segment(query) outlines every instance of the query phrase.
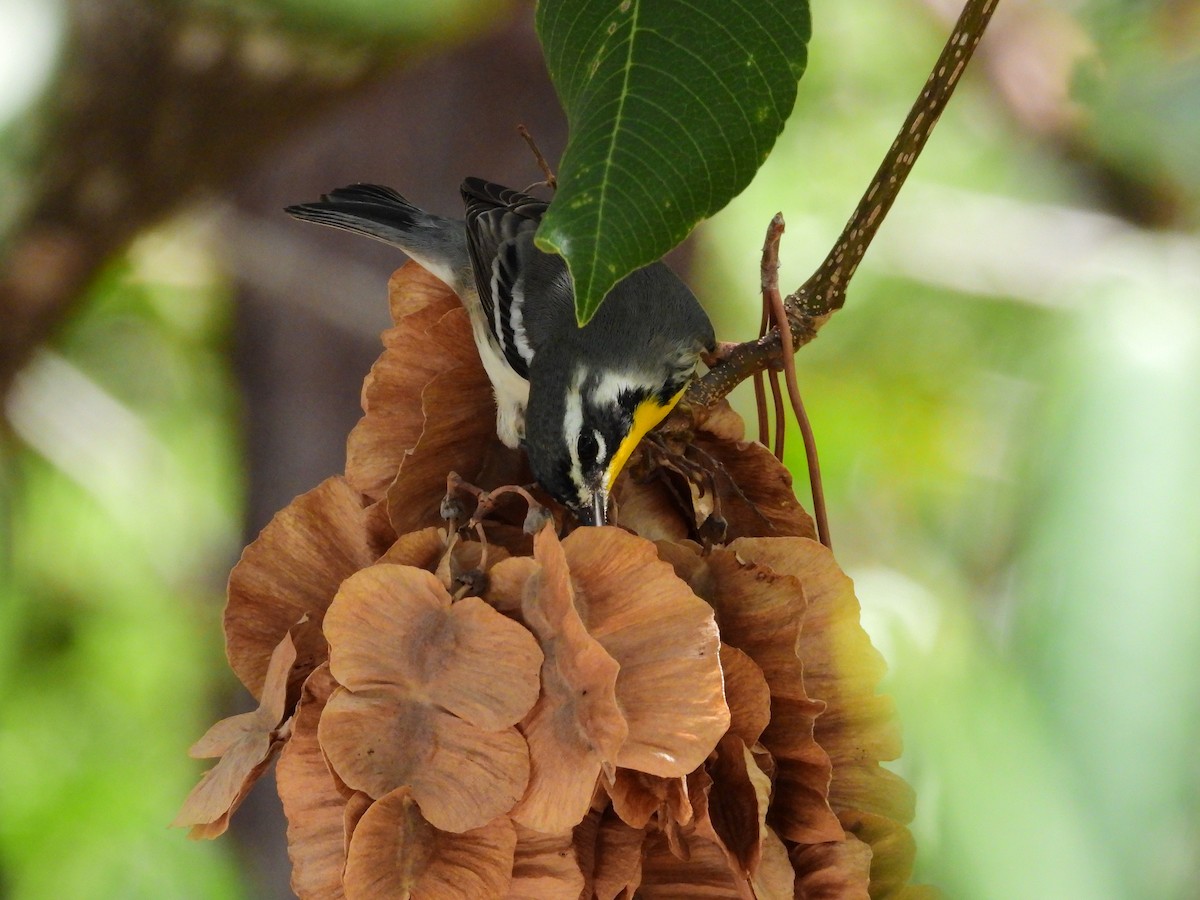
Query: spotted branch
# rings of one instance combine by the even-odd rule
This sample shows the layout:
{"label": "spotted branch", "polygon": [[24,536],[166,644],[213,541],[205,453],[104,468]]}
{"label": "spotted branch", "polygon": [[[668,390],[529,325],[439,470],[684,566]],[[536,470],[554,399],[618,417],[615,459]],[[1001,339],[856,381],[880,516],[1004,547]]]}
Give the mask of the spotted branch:
{"label": "spotted branch", "polygon": [[[999,0],[968,0],[918,98],[845,228],[819,268],[785,302],[793,352],[812,340],[831,315],[844,305],[847,286],[922,150],[982,36]],[[783,352],[778,328],[761,337],[735,346],[706,374],[692,383],[684,399],[689,409],[710,409],[737,385],[781,359]]]}

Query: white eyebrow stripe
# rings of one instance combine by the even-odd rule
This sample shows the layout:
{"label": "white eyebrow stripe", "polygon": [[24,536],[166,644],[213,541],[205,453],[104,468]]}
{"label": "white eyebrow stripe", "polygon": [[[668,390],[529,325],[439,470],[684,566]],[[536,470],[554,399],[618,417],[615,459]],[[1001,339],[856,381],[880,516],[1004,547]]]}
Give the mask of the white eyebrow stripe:
{"label": "white eyebrow stripe", "polygon": [[642,391],[652,394],[657,392],[662,385],[653,381],[639,378],[629,373],[609,371],[602,374],[598,382],[590,393],[591,404],[597,407],[616,406],[620,394]]}

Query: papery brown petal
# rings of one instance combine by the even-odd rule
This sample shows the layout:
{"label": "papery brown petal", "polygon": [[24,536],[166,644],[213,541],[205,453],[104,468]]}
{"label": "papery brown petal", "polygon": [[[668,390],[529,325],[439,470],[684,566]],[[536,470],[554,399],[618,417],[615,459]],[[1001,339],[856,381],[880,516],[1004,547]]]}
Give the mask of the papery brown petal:
{"label": "papery brown petal", "polygon": [[500,562],[489,571],[488,586],[484,598],[496,609],[506,614],[519,614],[523,605],[525,587],[530,578],[541,569],[539,564],[531,557],[512,557]]}
{"label": "papery brown petal", "polygon": [[195,758],[221,756],[220,761],[206,773],[190,793],[172,824],[176,826],[194,826],[189,835],[194,838],[213,838],[227,830],[229,816],[239,805],[282,745],[275,732],[284,716],[288,676],[296,659],[296,647],[287,632],[272,652],[259,707],[251,712],[237,715],[215,723],[188,751]]}
{"label": "papery brown petal", "polygon": [[171,823],[172,827],[191,825],[188,836],[193,840],[214,839],[227,831],[230,817],[242,803],[250,789],[266,770],[283,743],[257,735],[254,740],[240,743],[207,772],[186,799],[179,813]]}
{"label": "papery brown petal", "polygon": [[365,414],[348,436],[346,472],[348,482],[371,499],[380,499],[395,476],[406,451],[415,446],[423,428],[424,418],[421,406],[421,392],[433,377],[461,361],[455,352],[460,335],[447,333],[437,325],[445,313],[462,308],[458,298],[447,286],[411,262],[394,273],[388,286],[395,326],[382,334],[384,349],[363,384],[362,404]]}
{"label": "papery brown petal", "polygon": [[901,749],[900,733],[889,699],[876,695],[875,690],[887,667],[859,622],[859,608],[851,580],[841,571],[829,550],[812,540],[742,539],[731,545],[730,550],[775,572],[796,577],[803,584],[808,607],[798,649],[804,665],[806,687],[812,696],[821,698],[828,705],[817,724],[817,738],[836,763],[858,763],[874,769],[876,760],[897,758]]}
{"label": "papery brown petal", "polygon": [[326,664],[314,670],[305,683],[293,725],[292,735],[281,753],[276,769],[276,783],[287,821],[288,854],[292,864],[291,888],[302,900],[335,900],[342,897],[341,878],[345,862],[344,814],[347,802],[326,763],[317,739],[317,724],[329,696],[336,686]]}
{"label": "papery brown petal", "polygon": [[531,556],[533,551],[532,536],[524,531],[523,525],[516,525],[490,520],[483,522],[484,534],[490,546],[500,546],[507,551],[510,556]]}
{"label": "papery brown petal", "polygon": [[523,793],[529,777],[528,747],[514,727],[495,732],[485,731],[427,703],[407,700],[397,693],[375,690],[352,693],[339,689],[329,701],[319,727],[319,740],[335,772],[351,787],[378,799],[399,787],[409,785],[427,820],[445,831],[465,832],[512,808]]}
{"label": "papery brown petal", "polygon": [[792,848],[790,855],[796,874],[796,897],[802,900],[869,900],[870,894],[868,888],[872,854],[869,846],[850,834],[843,841],[800,845]]}
{"label": "papery brown petal", "polygon": [[540,831],[558,832],[579,822],[587,811],[602,764],[614,762],[629,732],[614,695],[619,665],[586,630],[574,604],[574,596],[564,552],[551,527],[546,526],[535,537],[535,554],[541,569],[526,581],[521,616],[537,636],[546,658],[542,668],[543,693],[521,727],[530,747],[531,777],[526,795],[511,815],[517,822]]}
{"label": "papery brown petal", "polygon": [[777,767],[775,763],[774,758],[766,748],[761,743],[757,743],[750,749],[757,765],[774,783],[777,771]]}
{"label": "papery brown petal", "polygon": [[498,613],[478,597],[469,597],[455,603],[451,609],[445,635],[443,668],[427,688],[430,700],[465,720],[484,729],[495,731],[520,721],[532,708],[539,695],[539,673],[544,657],[530,631]]}
{"label": "papery brown petal", "polygon": [[427,819],[441,829],[459,832],[477,827],[511,808],[524,791],[529,775],[528,747],[517,731],[506,726],[523,718],[536,700],[542,655],[531,633],[475,597],[454,603],[434,574],[412,567],[383,564],[366,569],[345,581],[326,617],[331,672],[344,688],[329,700],[319,727],[320,742],[335,770],[348,786],[377,797],[408,784]]}
{"label": "papery brown petal", "polygon": [[938,888],[928,885],[906,885],[897,891],[887,896],[886,900],[945,900],[945,896]]}
{"label": "papery brown petal", "polygon": [[687,860],[682,860],[673,852],[665,835],[658,833],[649,835],[645,841],[642,867],[642,878],[637,894],[639,900],[679,900],[683,898],[703,898],[707,900],[754,900],[752,890],[746,880],[732,871],[725,855],[714,842],[695,836],[687,838]]}
{"label": "papery brown petal", "polygon": [[[325,633],[330,646],[330,668],[336,680],[350,691],[363,690],[383,684],[403,684],[430,681],[438,672],[442,662],[436,653],[427,651],[430,641],[436,640],[449,614],[452,600],[445,589],[432,573],[407,566],[382,564],[361,570],[343,583],[326,615]],[[409,671],[415,662],[419,667],[416,672]]]}
{"label": "papery brown petal", "polygon": [[275,725],[264,726],[260,709],[219,720],[212,725],[201,738],[196,741],[189,750],[189,756],[196,759],[203,759],[219,757],[227,754],[250,736],[268,736]]}
{"label": "papery brown petal", "polygon": [[586,885],[576,857],[572,830],[568,829],[554,834],[545,834],[516,824],[517,840],[511,882],[506,900],[577,900]]}
{"label": "papery brown petal", "polygon": [[684,580],[698,597],[712,604],[716,589],[716,582],[706,560],[701,554],[702,549],[700,545],[691,541],[658,541],[655,547],[661,559],[671,565],[677,576]]}
{"label": "papery brown petal", "polygon": [[[349,853],[349,846],[356,828],[368,809],[374,804],[375,800],[363,791],[347,791],[348,795],[343,813],[343,828],[344,832],[343,857]],[[335,781],[339,781],[333,772]]]}
{"label": "papery brown petal", "polygon": [[520,482],[526,470],[522,453],[504,447],[496,436],[495,411],[490,383],[476,353],[466,310],[452,310],[436,325],[438,335],[455,342],[454,348],[446,351],[446,358],[457,361],[426,383],[421,395],[423,423],[419,439],[401,461],[398,475],[387,491],[389,515],[398,534],[441,522],[440,511],[448,474],[455,471],[468,482],[485,489]]}
{"label": "papery brown petal", "polygon": [[629,724],[629,735],[616,760],[619,766],[668,777],[684,776],[703,761],[729,725],[729,711],[724,699],[719,660],[719,640],[711,608],[676,577],[671,567],[658,559],[654,544],[612,527],[576,529],[563,543],[580,613],[589,632],[620,665],[616,688],[617,701]]}
{"label": "papery brown petal", "polygon": [[628,898],[633,896],[641,880],[642,846],[647,835],[643,830],[629,827],[611,809],[592,811],[575,830],[575,845],[577,856],[585,875],[586,883],[582,897],[600,900],[613,900],[620,896]]}
{"label": "papery brown petal", "polygon": [[[689,800],[692,806],[692,819],[697,822],[708,817],[708,805],[713,786],[713,780],[707,769],[707,765],[698,768],[687,776]],[[710,761],[714,758],[710,755]]]}
{"label": "papery brown petal", "polygon": [[572,841],[576,859],[584,878],[584,885],[580,894],[580,900],[587,900],[593,896],[592,879],[595,866],[595,850],[601,815],[603,810],[592,808],[572,830]]}
{"label": "papery brown petal", "polygon": [[699,423],[698,430],[707,436],[724,441],[736,442],[745,440],[745,423],[741,416],[734,411],[727,400],[723,400],[711,409],[706,411],[703,421]]}
{"label": "papery brown petal", "polygon": [[719,744],[715,758],[707,766],[713,783],[707,802],[707,818],[698,823],[700,834],[711,827],[711,836],[727,854],[734,870],[747,876],[757,871],[761,858],[771,786],[770,780],[758,768],[749,750],[738,736],[726,735]]}
{"label": "papery brown petal", "polygon": [[816,537],[815,524],[796,499],[791,474],[766,447],[756,442],[735,442],[708,439],[702,434],[697,436],[695,447],[718,462],[724,471],[716,477],[719,508],[728,525],[727,540],[745,536],[788,536]]}
{"label": "papery brown petal", "polygon": [[410,260],[393,272],[388,281],[389,312],[394,324],[398,324],[412,316],[422,313],[437,318],[450,309],[461,306],[461,302],[450,287],[414,261]]}
{"label": "papery brown petal", "polygon": [[447,542],[444,530],[436,527],[430,527],[401,535],[379,558],[376,562],[389,564],[404,565],[434,571],[445,553]]}
{"label": "papery brown petal", "polygon": [[516,834],[512,824],[503,817],[459,835],[440,831],[423,819],[409,789],[401,788],[376,801],[361,818],[350,844],[344,880],[346,896],[352,900],[373,900],[390,897],[410,897],[414,900],[461,900],[465,898],[503,898],[511,880]]}
{"label": "papery brown petal", "polygon": [[761,669],[746,653],[723,642],[719,651],[724,676],[726,699],[730,709],[731,719],[729,732],[738,736],[747,746],[754,746],[771,719],[771,700],[770,689]]}
{"label": "papery brown petal", "polygon": [[213,768],[204,773],[201,780],[189,794],[171,826],[192,826],[189,836],[194,839],[208,839],[217,837],[227,829],[230,816],[242,802],[252,786],[266,769],[283,742],[272,739],[268,732],[255,731],[247,733],[227,751]]}
{"label": "papery brown petal", "polygon": [[668,487],[657,477],[644,482],[635,479],[632,472],[626,471],[619,476],[613,488],[613,495],[617,512],[615,522],[650,541],[682,541],[692,533],[692,529],[681,511],[679,502],[673,498]]}
{"label": "papery brown petal", "polygon": [[661,782],[665,780],[626,769],[618,769],[611,784],[605,786],[613,805],[613,812],[624,822],[634,828],[641,829],[645,828],[663,803],[664,797],[649,788],[643,780]]}
{"label": "papery brown petal", "polygon": [[284,720],[289,678],[298,656],[297,649],[291,633],[285,633],[279,644],[275,647],[270,658],[257,713],[262,727],[271,731]]}
{"label": "papery brown petal", "polygon": [[856,811],[844,813],[842,818],[848,832],[872,848],[870,891],[872,897],[892,897],[902,892],[911,877],[916,851],[915,842],[909,829],[892,817]]}
{"label": "papery brown petal", "polygon": [[[842,830],[827,799],[832,767],[828,754],[815,738],[815,724],[825,704],[808,696],[807,674],[795,650],[806,626],[806,595],[800,579],[742,561],[735,552],[716,550],[706,560],[715,584],[713,601],[724,640],[747,654],[759,666],[771,690],[771,720],[760,739],[777,763],[776,801],[772,810],[772,824],[784,838],[803,844],[838,839]],[[800,544],[800,539],[778,539]]]}
{"label": "papery brown petal", "polygon": [[757,869],[750,880],[756,900],[791,900],[798,895],[796,890],[797,880],[795,871],[789,858],[787,847],[774,831],[765,826],[763,833],[761,858]]}
{"label": "papery brown petal", "polygon": [[496,612],[476,597],[454,603],[434,574],[413,567],[382,564],[361,571],[344,583],[326,617],[325,630],[330,645],[331,669],[337,681],[352,692],[384,683],[401,685],[420,684],[428,700],[486,730],[497,730],[517,722],[530,710],[538,694],[538,673],[543,656],[529,630]]}
{"label": "papery brown petal", "polygon": [[346,577],[374,562],[395,535],[379,533],[379,521],[369,508],[364,509],[361,496],[340,477],[333,477],[293,501],[276,515],[244,552],[230,575],[224,621],[227,655],[236,674],[256,698],[260,696],[271,652],[290,629],[299,654],[290,679],[297,687],[327,656],[326,642],[321,630],[324,614],[340,584]]}
{"label": "papery brown petal", "polygon": [[[850,579],[840,570],[828,549],[811,540],[743,539],[730,546],[732,551],[774,571],[794,576],[803,582],[809,608],[798,648],[805,667],[805,685],[828,706],[817,722],[815,736],[835,764],[828,799],[843,823],[857,821],[866,814],[890,818],[899,830],[912,819],[914,803],[911,789],[899,777],[879,766],[879,760],[894,759],[900,753],[900,734],[889,700],[874,693],[885,668],[882,659],[859,624],[859,607]],[[872,881],[897,885],[907,879],[912,862],[894,853],[877,855],[872,867]],[[876,828],[866,834],[868,842],[885,833]],[[907,836],[890,839],[893,847],[908,841]]]}
{"label": "papery brown petal", "polygon": [[915,814],[915,793],[910,785],[897,774],[880,766],[847,764],[835,767],[834,783],[831,789],[830,798],[848,831],[855,830],[845,823],[855,821],[862,815],[885,817],[894,821],[904,823],[910,822]]}
{"label": "papery brown petal", "polygon": [[613,810],[623,821],[635,828],[644,828],[657,812],[660,823],[671,822],[682,825],[690,824],[693,816],[693,810],[686,778],[666,778],[626,769],[617,769],[614,779],[604,786],[612,801]]}

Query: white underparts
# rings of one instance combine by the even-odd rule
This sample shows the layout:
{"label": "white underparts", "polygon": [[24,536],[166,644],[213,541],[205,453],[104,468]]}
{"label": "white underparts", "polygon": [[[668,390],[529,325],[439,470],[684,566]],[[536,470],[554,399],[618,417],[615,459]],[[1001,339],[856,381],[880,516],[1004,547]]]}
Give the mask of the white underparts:
{"label": "white underparts", "polygon": [[493,386],[497,408],[497,435],[506,446],[515,449],[519,447],[525,431],[525,415],[529,393],[529,383],[513,371],[497,345],[477,296],[462,298],[470,316],[474,340],[486,373]]}

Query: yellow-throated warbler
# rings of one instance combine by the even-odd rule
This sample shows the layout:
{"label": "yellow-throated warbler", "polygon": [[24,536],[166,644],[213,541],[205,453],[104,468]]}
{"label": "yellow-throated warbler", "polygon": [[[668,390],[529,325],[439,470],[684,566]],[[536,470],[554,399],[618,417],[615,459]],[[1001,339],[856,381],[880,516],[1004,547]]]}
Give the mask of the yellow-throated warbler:
{"label": "yellow-throated warbler", "polygon": [[640,439],[672,409],[694,373],[701,353],[715,347],[712,325],[691,291],[660,261],[636,271],[616,284],[586,327],[577,326],[572,284],[563,258],[537,250],[532,239],[548,203],[476,178],[467,178],[461,188],[466,207],[465,221],[427,214],[387,187],[360,184],[332,191],[319,202],[288,207],[287,212],[298,218],[367,235],[398,247],[455,291],[468,311],[477,348],[496,395],[498,436],[508,447],[525,447],[533,473],[543,488],[587,524],[605,523],[609,489]]}

